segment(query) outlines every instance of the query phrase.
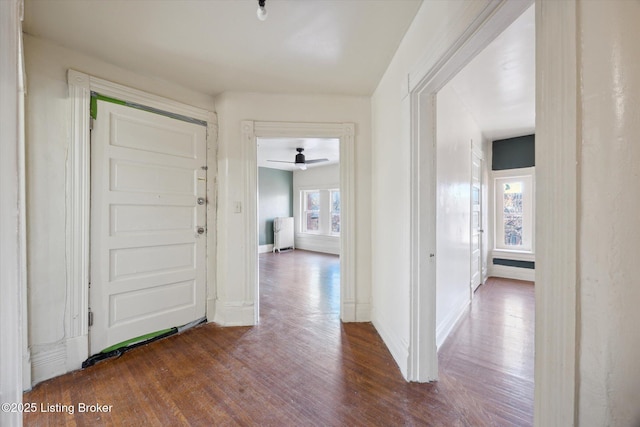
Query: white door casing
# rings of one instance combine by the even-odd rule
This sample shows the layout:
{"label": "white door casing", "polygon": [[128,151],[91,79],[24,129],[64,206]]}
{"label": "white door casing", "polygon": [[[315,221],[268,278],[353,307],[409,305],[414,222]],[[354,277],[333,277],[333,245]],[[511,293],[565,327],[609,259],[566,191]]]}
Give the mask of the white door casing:
{"label": "white door casing", "polygon": [[482,282],[482,240],[483,236],[482,223],[482,159],[480,155],[474,150],[472,143],[471,158],[471,238],[471,294],[473,297],[473,293]]}
{"label": "white door casing", "polygon": [[108,102],[98,101],[98,116],[92,131],[91,162],[91,280],[89,300],[94,322],[90,330],[90,353],[94,354],[119,342],[164,329],[185,324],[205,316],[206,288],[206,130],[204,126]]}
{"label": "white door casing", "polygon": [[21,43],[22,26],[21,21],[23,6],[21,1],[0,1],[0,80],[1,84],[0,109],[0,204],[0,324],[1,331],[0,360],[0,397],[4,410],[0,412],[0,426],[22,426],[22,416],[20,411],[5,410],[5,403],[21,403],[23,386],[28,388],[28,384],[23,383],[23,369],[31,365],[24,359],[28,354],[26,347],[26,276],[25,240],[24,217],[25,213],[24,192],[24,138],[23,127],[24,109],[21,99],[23,86],[22,69],[19,64],[22,58]]}
{"label": "white door casing", "polygon": [[247,151],[246,165],[247,177],[244,203],[246,207],[245,224],[246,229],[245,254],[247,266],[245,273],[246,294],[253,309],[253,324],[257,324],[259,319],[259,293],[257,223],[257,139],[290,137],[299,138],[338,138],[340,142],[340,182],[341,204],[340,263],[340,307],[340,317],[343,322],[363,321],[370,318],[370,309],[368,304],[357,301],[355,262],[355,196],[354,149],[355,127],[354,123],[317,123],[244,121],[240,123],[243,142]]}
{"label": "white door casing", "polygon": [[436,214],[434,209],[436,172],[437,166],[434,160],[436,156],[435,95],[449,80],[529,7],[534,1],[513,2],[496,0],[489,2],[467,2],[461,12],[458,19],[452,20],[449,37],[442,37],[439,44],[429,49],[403,81],[402,86],[406,91],[404,100],[407,131],[410,139],[411,167],[410,173],[411,199],[410,287],[411,291],[410,334],[407,380],[423,382],[438,380],[438,367],[436,341],[436,273],[433,259],[438,256],[435,252]]}

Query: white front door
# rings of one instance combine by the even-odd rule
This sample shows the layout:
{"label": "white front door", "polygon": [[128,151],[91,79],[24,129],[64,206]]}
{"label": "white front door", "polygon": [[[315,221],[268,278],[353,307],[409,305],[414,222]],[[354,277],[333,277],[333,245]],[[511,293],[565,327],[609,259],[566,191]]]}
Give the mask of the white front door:
{"label": "white front door", "polygon": [[91,255],[90,308],[93,314],[93,323],[90,329],[90,353],[95,354],[106,348],[130,339],[187,323],[205,316],[206,202],[206,130],[203,126],[108,102],[98,101],[98,114],[91,137]]}
{"label": "white front door", "polygon": [[482,220],[481,216],[482,208],[482,190],[481,186],[482,166],[482,160],[477,153],[472,150],[472,157],[471,204],[471,292],[475,291],[482,281]]}

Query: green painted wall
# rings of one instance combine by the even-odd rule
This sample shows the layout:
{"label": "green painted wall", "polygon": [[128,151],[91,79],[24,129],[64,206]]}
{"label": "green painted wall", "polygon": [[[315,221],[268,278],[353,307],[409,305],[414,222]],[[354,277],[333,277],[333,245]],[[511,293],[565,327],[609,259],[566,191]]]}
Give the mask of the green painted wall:
{"label": "green painted wall", "polygon": [[535,166],[535,135],[527,135],[525,136],[493,141],[492,152],[492,170],[498,170],[513,169],[531,167]]}
{"label": "green painted wall", "polygon": [[259,219],[258,230],[259,236],[259,245],[273,244],[273,218],[278,217],[289,217],[293,216],[293,172],[267,168],[259,168],[258,173],[258,197]]}

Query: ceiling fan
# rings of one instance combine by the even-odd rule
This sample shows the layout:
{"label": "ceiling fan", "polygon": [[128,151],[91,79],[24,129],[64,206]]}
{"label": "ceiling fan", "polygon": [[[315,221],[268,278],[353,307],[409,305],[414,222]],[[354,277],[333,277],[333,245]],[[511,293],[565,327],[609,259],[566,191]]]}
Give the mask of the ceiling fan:
{"label": "ceiling fan", "polygon": [[302,170],[306,170],[308,164],[320,163],[321,162],[330,161],[327,158],[306,160],[304,153],[303,155],[304,148],[296,148],[297,153],[295,156],[295,161],[293,162],[288,161],[272,160],[267,160],[271,162],[291,163],[296,165]]}

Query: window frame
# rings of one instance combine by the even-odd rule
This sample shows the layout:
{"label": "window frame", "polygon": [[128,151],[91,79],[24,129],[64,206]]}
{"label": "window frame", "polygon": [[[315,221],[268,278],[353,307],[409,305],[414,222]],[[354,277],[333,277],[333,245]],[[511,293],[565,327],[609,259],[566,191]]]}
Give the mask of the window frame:
{"label": "window frame", "polygon": [[[329,192],[329,234],[332,236],[340,236],[340,231],[336,232],[333,231],[333,216],[337,214],[340,218],[339,229],[341,229],[341,223],[342,219],[341,215],[342,205],[342,199],[340,193],[340,189],[333,188],[328,190]],[[340,200],[340,207],[338,211],[334,211],[333,206],[333,194],[338,192]]]}
{"label": "window frame", "polygon": [[[322,216],[321,189],[309,189],[307,190],[301,190],[303,208],[301,211],[302,215],[301,216],[301,229],[302,233],[313,234],[322,234],[322,221],[321,223]],[[307,214],[311,212],[317,212],[318,218],[318,230],[307,230]],[[307,195],[310,193],[318,193],[318,210],[308,209],[308,199]]]}
{"label": "window frame", "polygon": [[[493,237],[493,250],[496,252],[501,252],[509,254],[535,254],[535,167],[529,167],[527,168],[522,168],[492,171],[493,190],[494,194]],[[510,181],[520,181],[523,183],[522,200],[523,207],[522,212],[522,244],[517,246],[504,244],[504,194],[502,185]]]}
{"label": "window frame", "polygon": [[[340,237],[340,232],[336,233],[332,232],[331,228],[331,216],[333,212],[331,204],[331,196],[334,191],[340,193],[340,189],[334,186],[330,186],[312,187],[298,188],[299,202],[299,209],[296,221],[299,221],[298,232],[300,234],[338,238]],[[308,193],[319,193],[319,209],[316,211],[318,215],[318,230],[307,230],[307,213],[314,211],[308,209],[307,200]],[[342,198],[339,203],[342,209]]]}

